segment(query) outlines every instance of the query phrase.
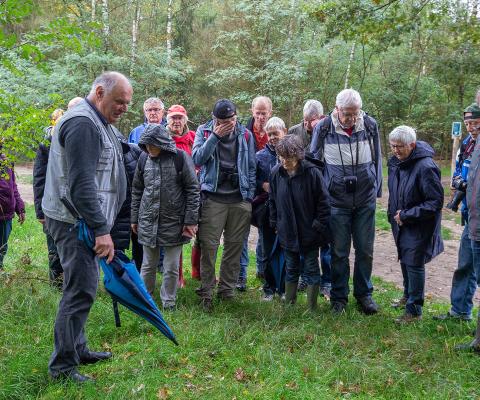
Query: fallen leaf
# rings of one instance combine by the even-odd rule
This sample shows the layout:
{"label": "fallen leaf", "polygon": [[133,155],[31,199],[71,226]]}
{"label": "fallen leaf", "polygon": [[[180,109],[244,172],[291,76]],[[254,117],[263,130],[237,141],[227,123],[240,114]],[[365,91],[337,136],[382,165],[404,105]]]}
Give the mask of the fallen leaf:
{"label": "fallen leaf", "polygon": [[126,353],[121,357],[124,359],[124,360],[136,354],[137,353],[132,352],[128,352]]}
{"label": "fallen leaf", "polygon": [[142,383],[141,385],[136,388],[132,389],[132,394],[135,394],[145,389],[145,385]]}
{"label": "fallen leaf", "polygon": [[165,385],[164,387],[159,389],[157,393],[157,399],[162,400],[168,399],[168,398],[171,394],[171,393]]}
{"label": "fallen leaf", "polygon": [[112,349],[110,345],[106,342],[105,341],[102,345],[103,349],[109,351],[113,350]]}
{"label": "fallen leaf", "polygon": [[246,377],[246,375],[243,369],[242,368],[238,368],[235,372],[234,376],[237,381],[244,381]]}
{"label": "fallen leaf", "polygon": [[284,386],[290,389],[296,389],[298,388],[298,384],[296,382],[292,381],[288,383]]}

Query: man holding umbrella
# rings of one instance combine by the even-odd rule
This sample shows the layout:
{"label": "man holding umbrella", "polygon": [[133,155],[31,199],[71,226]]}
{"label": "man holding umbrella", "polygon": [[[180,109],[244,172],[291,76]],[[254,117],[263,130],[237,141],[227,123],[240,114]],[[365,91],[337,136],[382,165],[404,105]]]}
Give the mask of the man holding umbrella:
{"label": "man holding umbrella", "polygon": [[93,379],[78,373],[77,365],[94,363],[111,357],[109,352],[96,352],[89,350],[84,331],[87,318],[95,297],[98,283],[98,266],[93,253],[84,243],[78,240],[76,229],[72,229],[76,219],[65,203],[70,203],[76,212],[94,233],[95,239],[94,251],[98,257],[106,257],[108,263],[114,258],[114,246],[109,232],[126,197],[127,184],[121,145],[117,138],[118,130],[113,126],[126,111],[132,97],[132,88],[127,78],[118,72],[106,72],[96,78],[88,96],[75,107],[69,110],[56,126],[52,140],[42,207],[48,232],[54,239],[64,271],[64,292],[58,308],[54,331],[54,350],[49,363],[49,373],[53,379],[67,378],[79,384]]}

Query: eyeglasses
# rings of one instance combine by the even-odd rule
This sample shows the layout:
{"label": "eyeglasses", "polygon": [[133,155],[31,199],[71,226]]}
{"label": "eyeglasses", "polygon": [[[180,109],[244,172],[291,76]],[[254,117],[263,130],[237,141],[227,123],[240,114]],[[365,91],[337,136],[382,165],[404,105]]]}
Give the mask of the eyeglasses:
{"label": "eyeglasses", "polygon": [[341,113],[344,118],[351,119],[357,119],[359,116],[360,115],[360,111],[359,111],[352,113],[345,113],[340,107],[339,109],[338,109],[340,113]]}
{"label": "eyeglasses", "polygon": [[150,113],[157,113],[163,110],[164,109],[158,108],[149,108],[151,109],[146,109],[145,112]]}
{"label": "eyeglasses", "polygon": [[393,149],[402,149],[406,147],[406,145],[404,144],[399,145],[393,144],[390,143],[390,147]]}

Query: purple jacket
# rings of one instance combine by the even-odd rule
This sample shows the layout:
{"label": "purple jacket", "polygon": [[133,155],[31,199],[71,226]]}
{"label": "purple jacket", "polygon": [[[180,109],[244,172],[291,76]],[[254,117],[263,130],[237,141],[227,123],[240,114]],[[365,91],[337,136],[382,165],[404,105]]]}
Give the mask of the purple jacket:
{"label": "purple jacket", "polygon": [[[0,172],[0,220],[9,220],[13,218],[15,213],[20,214],[25,212],[25,207],[17,188],[15,180],[15,176],[12,168],[7,168]],[[4,161],[4,157],[0,155],[0,162]],[[4,177],[6,171],[8,178]]]}

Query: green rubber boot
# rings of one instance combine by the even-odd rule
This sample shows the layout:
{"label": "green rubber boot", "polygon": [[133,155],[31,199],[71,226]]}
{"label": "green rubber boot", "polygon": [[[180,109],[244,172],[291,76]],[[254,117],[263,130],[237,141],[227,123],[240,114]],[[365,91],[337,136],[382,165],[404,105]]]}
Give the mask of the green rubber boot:
{"label": "green rubber boot", "polygon": [[295,304],[297,296],[297,290],[298,282],[285,282],[285,304],[288,305]]}
{"label": "green rubber boot", "polygon": [[319,291],[319,285],[308,285],[306,290],[307,296],[307,303],[309,311],[313,311],[315,310],[317,306],[317,302]]}

